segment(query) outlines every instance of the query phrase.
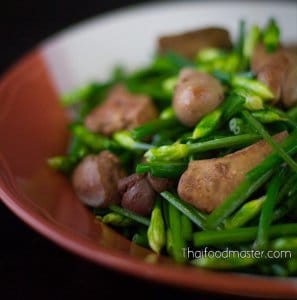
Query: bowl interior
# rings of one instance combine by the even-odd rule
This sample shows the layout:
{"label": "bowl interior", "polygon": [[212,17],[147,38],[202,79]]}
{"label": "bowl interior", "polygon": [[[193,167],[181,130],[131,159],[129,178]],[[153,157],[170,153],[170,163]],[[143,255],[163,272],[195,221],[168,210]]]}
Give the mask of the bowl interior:
{"label": "bowl interior", "polygon": [[297,295],[297,285],[292,279],[286,281],[242,275],[217,273],[176,265],[166,258],[156,256],[149,251],[133,244],[96,220],[89,210],[77,200],[69,183],[65,177],[49,169],[45,163],[48,157],[64,153],[68,140],[67,124],[69,120],[66,112],[59,104],[59,95],[66,90],[90,80],[106,78],[114,65],[120,62],[132,69],[148,61],[154,49],[154,43],[158,35],[164,32],[173,32],[206,25],[222,25],[230,29],[234,37],[239,18],[245,18],[250,22],[262,24],[271,16],[275,16],[282,26],[285,41],[290,42],[296,40],[297,28],[294,24],[297,18],[296,4],[258,3],[242,3],[238,4],[234,3],[215,3],[179,3],[142,6],[115,13],[83,23],[46,41],[7,72],[0,82],[0,197],[15,213],[36,230],[67,249],[98,263],[107,265],[129,273],[160,281],[192,288],[211,290],[224,293],[275,296],[273,297]]}

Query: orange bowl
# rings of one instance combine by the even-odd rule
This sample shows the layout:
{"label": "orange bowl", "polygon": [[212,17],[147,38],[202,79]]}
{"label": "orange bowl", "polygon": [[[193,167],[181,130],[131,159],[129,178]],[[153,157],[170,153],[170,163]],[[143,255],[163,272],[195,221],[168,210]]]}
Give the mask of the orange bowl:
{"label": "orange bowl", "polygon": [[[177,265],[167,258],[157,256],[151,252],[132,243],[95,219],[91,212],[78,201],[67,179],[47,166],[46,162],[47,158],[64,152],[68,141],[67,124],[69,120],[67,113],[59,104],[59,94],[64,90],[89,79],[96,73],[109,68],[108,62],[116,62],[127,54],[125,46],[119,48],[120,56],[112,56],[105,60],[104,51],[99,55],[105,61],[95,60],[98,55],[93,48],[89,57],[86,49],[92,45],[99,51],[103,41],[107,38],[104,33],[109,32],[109,38],[121,33],[123,26],[129,26],[136,39],[153,38],[161,29],[163,24],[155,25],[142,37],[135,24],[142,22],[158,23],[162,19],[167,20],[164,28],[168,30],[178,17],[182,20],[188,19],[189,13],[193,11],[204,16],[211,15],[213,9],[222,6],[203,5],[192,3],[184,6],[176,3],[172,6],[166,4],[135,8],[100,19],[91,21],[46,42],[23,58],[2,77],[0,85],[0,198],[13,212],[34,229],[51,240],[70,251],[97,263],[140,277],[192,289],[211,291],[227,294],[274,297],[276,298],[297,296],[297,279],[280,279],[240,274],[207,271],[189,266]],[[255,4],[260,13],[266,9],[265,16],[274,13],[284,22],[284,18],[293,18],[291,6],[283,6],[272,4],[268,10],[266,4]],[[79,42],[83,37],[86,44],[82,58],[80,50],[76,53],[66,52]],[[98,34],[95,27],[104,32],[98,37],[100,43],[94,42],[94,34]],[[149,56],[147,50],[137,58],[139,63]],[[249,4],[236,5],[235,14],[243,8],[248,9]],[[222,7],[225,13],[234,7],[234,3]],[[224,13],[215,23],[226,23]],[[194,25],[184,21],[185,27]],[[205,25],[203,19],[200,25]],[[288,12],[289,17],[283,15]],[[94,67],[98,61],[98,67]],[[144,46],[149,48],[150,44]]]}

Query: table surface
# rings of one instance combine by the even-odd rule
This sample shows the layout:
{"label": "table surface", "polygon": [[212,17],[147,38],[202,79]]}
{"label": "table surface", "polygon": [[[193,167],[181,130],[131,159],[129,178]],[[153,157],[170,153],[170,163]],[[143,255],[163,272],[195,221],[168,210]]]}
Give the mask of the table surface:
{"label": "table surface", "polygon": [[[16,217],[0,202],[0,235],[1,239],[0,256],[0,299],[73,299],[106,296],[114,298],[118,295],[131,297],[156,297],[195,299],[199,298],[204,299],[239,299],[228,297],[216,296],[203,293],[196,293],[137,279],[93,264],[65,251],[36,233]],[[43,39],[58,30],[87,17],[129,4],[140,2],[136,0],[99,1],[94,0],[74,1],[67,0],[59,1],[35,1],[29,0],[25,1],[11,0],[6,3],[5,18],[1,18],[0,35],[1,42],[0,61],[0,74],[19,57]]]}

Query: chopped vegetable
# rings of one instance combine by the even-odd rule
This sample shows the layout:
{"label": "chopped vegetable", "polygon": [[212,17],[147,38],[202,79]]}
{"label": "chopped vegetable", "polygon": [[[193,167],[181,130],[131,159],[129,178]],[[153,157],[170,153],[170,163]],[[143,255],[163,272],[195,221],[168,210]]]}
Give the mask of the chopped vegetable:
{"label": "chopped vegetable", "polygon": [[147,234],[148,236],[148,241],[150,246],[152,250],[159,254],[161,250],[165,245],[166,241],[166,237],[165,228],[164,222],[162,214],[161,205],[160,199],[158,199],[152,212],[150,223]]}
{"label": "chopped vegetable", "polygon": [[263,41],[265,46],[269,53],[270,52],[274,52],[277,48],[279,46],[280,40],[280,30],[275,20],[274,19],[270,19],[266,27],[263,32]]}

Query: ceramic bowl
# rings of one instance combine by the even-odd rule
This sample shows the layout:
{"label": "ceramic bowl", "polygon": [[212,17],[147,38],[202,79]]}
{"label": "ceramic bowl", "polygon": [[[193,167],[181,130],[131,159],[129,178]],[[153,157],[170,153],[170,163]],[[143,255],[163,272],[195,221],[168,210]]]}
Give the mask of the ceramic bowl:
{"label": "ceramic bowl", "polygon": [[106,78],[114,65],[119,63],[132,69],[148,62],[154,51],[156,38],[161,34],[185,30],[210,25],[217,25],[227,27],[234,37],[239,20],[243,18],[249,23],[264,24],[270,16],[276,17],[282,29],[285,42],[291,42],[297,39],[297,7],[295,3],[239,2],[188,2],[156,4],[134,7],[94,18],[64,31],[42,43],[19,61],[0,79],[0,197],[7,206],[26,223],[49,239],[72,252],[99,264],[136,276],[181,287],[227,294],[274,297],[297,296],[297,279],[280,279],[240,274],[208,271],[188,266],[181,266],[164,257],[158,257],[147,250],[133,244],[109,228],[97,221],[88,209],[81,204],[75,196],[67,179],[47,167],[46,161],[48,157],[64,153],[68,142],[68,133],[66,127],[69,120],[67,113],[59,104],[59,94],[91,80],[100,80]]}

